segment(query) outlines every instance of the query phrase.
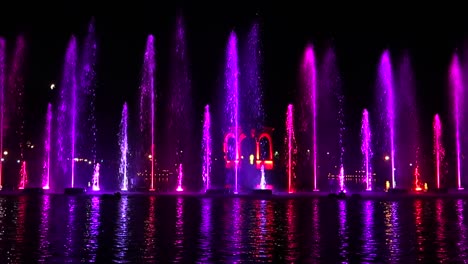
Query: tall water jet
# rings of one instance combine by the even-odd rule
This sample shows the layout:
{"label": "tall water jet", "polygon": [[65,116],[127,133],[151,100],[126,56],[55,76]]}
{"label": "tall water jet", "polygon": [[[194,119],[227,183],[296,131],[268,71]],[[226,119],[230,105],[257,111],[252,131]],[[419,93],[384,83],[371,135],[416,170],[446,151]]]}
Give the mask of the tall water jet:
{"label": "tall water jet", "polygon": [[286,129],[285,146],[287,146],[286,151],[286,156],[287,158],[286,163],[286,167],[288,178],[288,193],[292,193],[295,191],[293,185],[293,181],[296,177],[295,170],[297,159],[297,148],[295,136],[294,125],[294,108],[292,104],[289,104],[287,108],[286,119]]}
{"label": "tall water jet", "polygon": [[26,166],[26,161],[22,161],[21,165],[20,174],[20,181],[18,189],[25,189],[27,186],[28,182],[28,178]]}
{"label": "tall water jet", "polygon": [[5,64],[6,48],[6,44],[4,39],[0,36],[0,159],[0,191],[3,187],[3,170],[2,166],[4,159],[3,157],[4,153],[3,148],[4,126],[5,122],[4,118],[5,112]]}
{"label": "tall water jet", "polygon": [[83,132],[79,139],[77,139],[79,149],[77,155],[88,157],[92,160],[92,162],[96,167],[96,154],[97,132],[95,111],[96,93],[96,74],[97,46],[95,32],[95,27],[94,18],[92,18],[88,26],[88,32],[82,47],[80,60],[79,73],[80,96],[85,100],[84,115],[80,122],[79,131]]}
{"label": "tall water jet", "polygon": [[100,189],[99,181],[100,173],[100,164],[98,163],[96,163],[94,169],[93,177],[92,182],[92,190],[95,191],[99,191]]}
{"label": "tall water jet", "polygon": [[179,191],[177,192],[183,191],[182,183],[183,177],[183,168],[182,163],[179,164],[178,175],[178,186],[176,190],[177,191]]}
{"label": "tall water jet", "polygon": [[433,126],[433,131],[434,135],[433,142],[435,160],[436,174],[436,185],[437,189],[440,189],[441,183],[440,185],[441,177],[441,168],[442,164],[445,154],[445,150],[442,143],[442,124],[440,118],[438,114],[437,113],[434,117]]}
{"label": "tall water jet", "polygon": [[187,45],[186,41],[184,20],[182,16],[178,15],[176,19],[176,26],[173,39],[173,45],[171,49],[170,64],[170,89],[168,109],[168,123],[166,133],[167,145],[165,148],[167,154],[164,155],[165,161],[169,168],[175,168],[174,164],[184,163],[186,171],[191,172],[193,164],[192,160],[193,156],[193,141],[191,137],[186,135],[188,131],[194,131],[193,126],[193,116],[194,110],[192,106],[193,97],[192,92],[191,78],[189,68],[189,59]]}
{"label": "tall water jet", "polygon": [[60,93],[60,102],[58,112],[58,129],[57,133],[58,143],[58,161],[61,166],[62,176],[66,176],[69,172],[71,174],[70,183],[70,187],[74,188],[75,184],[75,180],[76,132],[76,128],[78,120],[78,98],[77,67],[77,40],[73,35],[71,38],[66,52]]}
{"label": "tall water jet", "polygon": [[203,163],[202,174],[204,185],[205,191],[211,188],[211,166],[212,162],[211,158],[212,150],[211,125],[211,121],[210,110],[209,105],[206,105],[204,114],[203,131],[202,147]]}
{"label": "tall water jet", "polygon": [[382,55],[380,60],[378,72],[378,77],[381,95],[378,100],[383,100],[382,104],[385,108],[384,111],[385,127],[387,134],[386,136],[388,140],[389,144],[390,151],[391,173],[391,187],[396,189],[397,185],[395,174],[396,169],[395,164],[395,136],[394,131],[395,121],[394,98],[394,83],[392,70],[392,66],[390,58],[390,54],[387,49]]}
{"label": "tall water jet", "polygon": [[52,123],[53,114],[52,109],[52,105],[50,102],[48,105],[46,119],[45,133],[44,148],[44,161],[42,177],[42,188],[46,190],[50,188],[50,176],[51,154],[51,145]]}
{"label": "tall water jet", "polygon": [[310,116],[312,133],[312,160],[313,182],[313,190],[318,192],[317,179],[317,113],[317,78],[316,61],[314,51],[312,45],[308,45],[305,50],[303,57],[302,66],[302,73],[304,94],[303,101],[304,106],[310,109],[305,109],[305,111],[308,111]]}
{"label": "tall water jet", "polygon": [[361,135],[361,151],[363,155],[364,169],[366,174],[365,179],[367,192],[372,190],[372,170],[370,162],[372,158],[371,139],[371,131],[369,121],[369,117],[368,110],[364,109],[362,114]]}
{"label": "tall water jet", "polygon": [[[148,157],[151,163],[150,168],[150,191],[155,191],[154,172],[155,174],[155,99],[155,77],[156,63],[155,59],[154,36],[150,34],[147,39],[144,57],[142,77],[140,88],[139,105],[140,109],[140,132],[142,135],[142,160],[144,160]],[[148,141],[150,143],[149,150],[147,146]],[[142,164],[141,170],[143,170],[144,165]],[[150,152],[148,156],[147,151]]]}
{"label": "tall water jet", "polygon": [[452,115],[454,119],[455,129],[456,158],[457,160],[457,185],[459,190],[463,190],[461,179],[461,141],[460,137],[461,131],[461,124],[463,120],[461,105],[463,104],[464,100],[464,89],[462,79],[461,68],[458,56],[455,54],[452,59],[449,76],[450,80],[450,84],[452,99],[451,97],[452,105]]}
{"label": "tall water jet", "polygon": [[260,180],[260,189],[264,190],[266,189],[266,185],[265,170],[264,165],[261,165],[260,171],[261,175]]}
{"label": "tall water jet", "polygon": [[228,127],[234,129],[235,145],[234,178],[234,193],[238,194],[238,177],[239,155],[239,82],[238,54],[237,47],[237,37],[234,31],[229,35],[226,52],[225,81],[226,100],[225,105],[225,111]]}
{"label": "tall water jet", "polygon": [[120,188],[121,191],[127,191],[129,187],[128,178],[128,162],[127,158],[128,152],[128,136],[127,132],[128,128],[128,109],[126,101],[123,106],[121,121],[120,126],[119,140],[120,152],[120,164],[119,168]]}

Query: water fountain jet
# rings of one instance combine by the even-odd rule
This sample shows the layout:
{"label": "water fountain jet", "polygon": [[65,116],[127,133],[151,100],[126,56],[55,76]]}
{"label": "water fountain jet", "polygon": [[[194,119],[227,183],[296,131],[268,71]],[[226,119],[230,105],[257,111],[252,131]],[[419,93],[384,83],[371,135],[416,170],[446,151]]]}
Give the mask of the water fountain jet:
{"label": "water fountain jet", "polygon": [[436,176],[436,188],[439,189],[441,188],[441,165],[442,165],[445,154],[445,150],[442,143],[442,124],[440,118],[438,114],[437,113],[434,117],[433,125],[434,137],[434,154],[435,158]]}
{"label": "water fountain jet", "polygon": [[99,183],[100,171],[100,164],[98,163],[96,163],[94,169],[93,177],[92,182],[92,190],[95,191],[99,191],[100,189]]}
{"label": "water fountain jet", "polygon": [[182,163],[179,164],[178,177],[178,185],[176,191],[180,192],[183,191],[182,183],[183,177],[183,168]]}
{"label": "water fountain jet", "polygon": [[370,161],[372,157],[371,140],[371,133],[369,121],[369,117],[368,110],[364,109],[362,114],[361,137],[361,151],[363,155],[364,165],[366,176],[365,175],[366,188],[367,192],[372,190],[372,171]]}
{"label": "water fountain jet", "polygon": [[287,108],[286,119],[286,130],[285,145],[287,146],[286,153],[287,158],[286,162],[286,166],[288,178],[288,193],[292,193],[295,191],[293,185],[293,181],[296,177],[295,172],[295,168],[297,156],[297,149],[295,136],[294,125],[294,108],[292,104],[289,104]]}
{"label": "water fountain jet", "polygon": [[211,124],[210,109],[208,104],[205,107],[203,127],[202,151],[203,159],[202,178],[203,176],[204,188],[207,192],[211,187],[211,162],[212,164],[211,157],[212,148],[211,129]]}
{"label": "water fountain jet", "polygon": [[43,172],[42,179],[42,188],[46,190],[50,189],[50,177],[51,155],[51,144],[52,124],[52,120],[53,116],[52,109],[52,105],[50,102],[48,105],[46,120],[45,138],[44,143],[44,152],[45,152]]}
{"label": "water fountain jet", "polygon": [[128,125],[128,112],[127,103],[125,102],[123,106],[121,121],[120,126],[119,140],[120,152],[121,156],[120,158],[119,175],[121,180],[120,183],[120,191],[128,191],[129,186],[128,181],[128,162],[127,158],[128,148],[128,137],[127,133]]}

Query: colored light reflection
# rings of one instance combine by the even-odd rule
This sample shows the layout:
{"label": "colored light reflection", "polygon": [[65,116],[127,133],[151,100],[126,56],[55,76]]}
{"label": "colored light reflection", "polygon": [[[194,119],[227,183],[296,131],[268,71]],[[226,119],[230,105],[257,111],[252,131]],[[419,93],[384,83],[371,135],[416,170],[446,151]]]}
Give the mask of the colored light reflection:
{"label": "colored light reflection", "polygon": [[397,263],[401,261],[401,251],[400,247],[401,243],[400,239],[401,233],[401,225],[400,220],[398,215],[399,207],[399,202],[393,201],[384,202],[384,214],[385,236],[385,242],[387,249],[389,259],[391,263]]}
{"label": "colored light reflection", "polygon": [[[49,224],[50,206],[51,208],[50,199],[51,199],[49,195],[43,195],[42,198],[41,215],[39,231],[39,254],[38,263],[47,263],[47,259],[50,253],[49,252],[50,243],[49,236],[49,228],[50,228]],[[0,221],[0,227],[1,225],[1,219]]]}
{"label": "colored light reflection", "polygon": [[435,243],[436,249],[436,256],[439,263],[444,263],[448,262],[449,258],[448,254],[447,233],[446,229],[447,225],[446,213],[444,209],[444,200],[438,198],[435,202],[436,210],[435,214],[436,218],[436,226],[437,226],[435,231],[436,235]]}
{"label": "colored light reflection", "polygon": [[174,243],[173,245],[176,251],[176,255],[174,261],[176,262],[180,262],[183,260],[182,255],[184,251],[184,242],[186,238],[185,239],[184,228],[184,200],[182,197],[178,197],[177,200],[176,209],[175,238]]}
{"label": "colored light reflection", "polygon": [[320,214],[319,203],[319,199],[314,199],[312,202],[312,220],[313,222],[312,227],[313,231],[312,238],[313,245],[311,254],[314,261],[319,261],[320,259],[320,248],[319,246],[322,241],[321,242],[320,229],[320,223],[319,218]]}
{"label": "colored light reflection", "polygon": [[245,201],[239,198],[235,198],[231,200],[233,202],[230,205],[231,208],[224,208],[229,210],[228,217],[224,222],[225,226],[226,244],[225,246],[231,254],[227,257],[226,261],[229,263],[238,263],[242,261],[241,259],[243,252],[242,251],[243,247],[242,236],[242,230],[244,229],[243,222],[244,213],[242,209]]}
{"label": "colored light reflection", "polygon": [[338,234],[340,243],[339,252],[340,258],[343,262],[347,263],[349,260],[349,236],[347,228],[347,204],[345,200],[339,200],[338,203],[338,211],[339,225]]}
{"label": "colored light reflection", "polygon": [[363,261],[369,263],[375,262],[378,251],[378,246],[379,242],[376,240],[375,233],[375,221],[374,217],[375,207],[375,202],[370,200],[366,200],[362,207],[362,213],[363,217],[362,221],[363,225],[362,237],[363,245],[362,251],[363,257]]}
{"label": "colored light reflection", "polygon": [[156,255],[156,242],[155,238],[156,226],[156,215],[155,211],[156,203],[156,196],[149,196],[149,207],[146,218],[144,222],[144,242],[145,246],[143,254],[143,258],[145,262],[154,262]]}
{"label": "colored light reflection", "polygon": [[212,218],[212,205],[213,207],[212,199],[201,199],[201,204],[202,212],[201,216],[200,233],[201,234],[199,242],[201,250],[200,254],[199,263],[207,263],[212,262],[212,249],[213,245],[212,244],[214,231],[211,220]]}
{"label": "colored light reflection", "polygon": [[65,245],[64,243],[65,249],[64,253],[66,261],[73,261],[74,255],[77,252],[73,252],[78,248],[75,247],[77,240],[76,242],[77,223],[76,216],[77,198],[73,196],[69,196],[68,203],[68,219],[65,229]]}
{"label": "colored light reflection", "polygon": [[425,245],[424,243],[426,239],[425,238],[425,234],[426,232],[424,224],[423,211],[423,204],[422,200],[417,199],[419,200],[415,200],[414,204],[415,216],[416,246],[417,254],[417,261],[420,263],[425,263],[426,259],[424,258],[426,251]]}
{"label": "colored light reflection", "polygon": [[299,256],[298,252],[299,244],[297,237],[298,237],[297,217],[296,204],[294,199],[289,199],[287,202],[286,214],[287,224],[287,251],[286,255],[285,260],[289,262],[296,262]]}
{"label": "colored light reflection", "polygon": [[114,254],[116,261],[121,263],[125,261],[127,257],[126,255],[129,249],[129,223],[130,213],[128,205],[128,196],[122,196],[119,206],[117,224],[116,228],[116,232],[114,240],[115,247]]}
{"label": "colored light reflection", "polygon": [[86,210],[86,216],[84,238],[84,242],[86,254],[83,254],[82,259],[87,263],[96,263],[98,244],[98,239],[100,223],[100,200],[98,196],[93,196],[87,203],[85,210]]}
{"label": "colored light reflection", "polygon": [[254,200],[255,218],[255,225],[253,233],[254,241],[253,240],[255,251],[254,249],[253,256],[256,262],[261,262],[273,259],[273,254],[275,247],[273,234],[275,230],[273,229],[274,223],[274,210],[273,206],[272,201],[262,200]]}
{"label": "colored light reflection", "polygon": [[458,232],[459,238],[457,244],[458,245],[459,259],[460,262],[464,261],[468,259],[468,247],[467,243],[468,239],[467,233],[468,227],[467,229],[467,224],[465,221],[465,215],[464,217],[465,209],[464,207],[466,203],[463,199],[459,199],[456,201],[457,225]]}

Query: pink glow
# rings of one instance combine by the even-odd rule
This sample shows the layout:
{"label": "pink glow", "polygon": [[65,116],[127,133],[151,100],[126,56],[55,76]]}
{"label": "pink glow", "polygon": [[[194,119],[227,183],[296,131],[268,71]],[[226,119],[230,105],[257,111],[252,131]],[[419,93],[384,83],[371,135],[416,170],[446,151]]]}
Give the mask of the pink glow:
{"label": "pink glow", "polygon": [[340,168],[339,183],[340,187],[340,191],[345,192],[346,192],[344,188],[344,177],[345,179],[344,171],[344,167],[342,167]]}
{"label": "pink glow", "polygon": [[180,192],[183,191],[182,183],[183,177],[183,169],[182,162],[180,165],[179,163],[178,179],[178,187],[177,187],[176,191]]}
{"label": "pink glow", "polygon": [[205,190],[208,190],[211,186],[211,162],[212,164],[211,157],[212,148],[211,129],[211,123],[210,110],[209,105],[206,105],[205,108],[203,128],[203,137],[202,141],[203,157],[203,168],[202,174]]}
{"label": "pink glow", "polygon": [[422,191],[423,189],[423,184],[421,180],[419,170],[419,166],[416,166],[414,172],[414,179],[415,191]]}
{"label": "pink glow", "polygon": [[4,39],[0,37],[0,159],[1,157],[0,164],[0,191],[2,188],[2,182],[3,184],[2,174],[3,160],[2,162],[3,156],[3,146],[4,128],[4,124],[5,100],[5,65],[6,47],[5,39]]}
{"label": "pink glow", "polygon": [[21,166],[20,173],[20,183],[18,189],[25,189],[27,185],[28,182],[28,178],[26,166],[26,161],[23,161]]}
{"label": "pink glow", "polygon": [[295,170],[297,151],[295,138],[294,125],[294,108],[292,104],[289,104],[287,109],[286,118],[286,134],[285,143],[288,147],[287,148],[287,163],[286,165],[288,177],[288,193],[294,193],[293,184],[293,178],[295,178]]}
{"label": "pink glow", "polygon": [[305,87],[307,96],[306,100],[309,102],[310,111],[312,116],[312,138],[313,156],[312,160],[313,176],[313,191],[318,191],[317,180],[317,77],[315,56],[314,51],[312,45],[308,45],[305,50],[303,57],[303,61],[302,66],[304,82]]}
{"label": "pink glow", "polygon": [[101,164],[97,163],[95,165],[94,174],[93,172],[92,189],[94,191],[99,191],[100,189],[99,183],[100,171],[100,165]]}
{"label": "pink glow", "polygon": [[365,180],[366,178],[366,190],[371,192],[372,188],[372,171],[371,167],[370,162],[372,156],[371,143],[371,133],[369,121],[369,115],[367,109],[364,109],[362,114],[361,137],[361,150],[364,157],[364,164],[366,175]]}
{"label": "pink glow", "polygon": [[43,189],[47,189],[46,190],[50,188],[50,169],[51,147],[51,137],[52,129],[51,131],[52,121],[52,104],[50,103],[49,102],[48,107],[46,119],[46,137],[44,146],[45,156],[44,165],[44,169],[42,177],[42,183]]}
{"label": "pink glow", "polygon": [[434,153],[435,157],[436,175],[436,186],[438,190],[440,187],[441,170],[441,166],[445,153],[445,151],[442,144],[442,126],[440,118],[438,114],[437,113],[434,117],[433,127],[434,133]]}

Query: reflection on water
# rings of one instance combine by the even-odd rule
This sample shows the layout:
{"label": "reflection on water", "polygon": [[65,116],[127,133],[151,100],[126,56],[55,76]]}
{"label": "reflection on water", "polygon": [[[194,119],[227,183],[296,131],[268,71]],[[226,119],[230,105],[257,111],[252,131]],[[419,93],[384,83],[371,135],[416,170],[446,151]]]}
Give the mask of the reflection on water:
{"label": "reflection on water", "polygon": [[358,199],[336,200],[327,197],[308,199],[273,199],[186,197],[134,196],[123,196],[119,199],[90,196],[45,195],[40,197],[20,196],[0,196],[0,263],[149,263],[153,262],[244,263],[260,262],[289,263],[428,263],[434,262],[453,263],[463,263],[468,257],[467,241],[468,229],[467,202],[462,199],[404,199],[391,201]]}

